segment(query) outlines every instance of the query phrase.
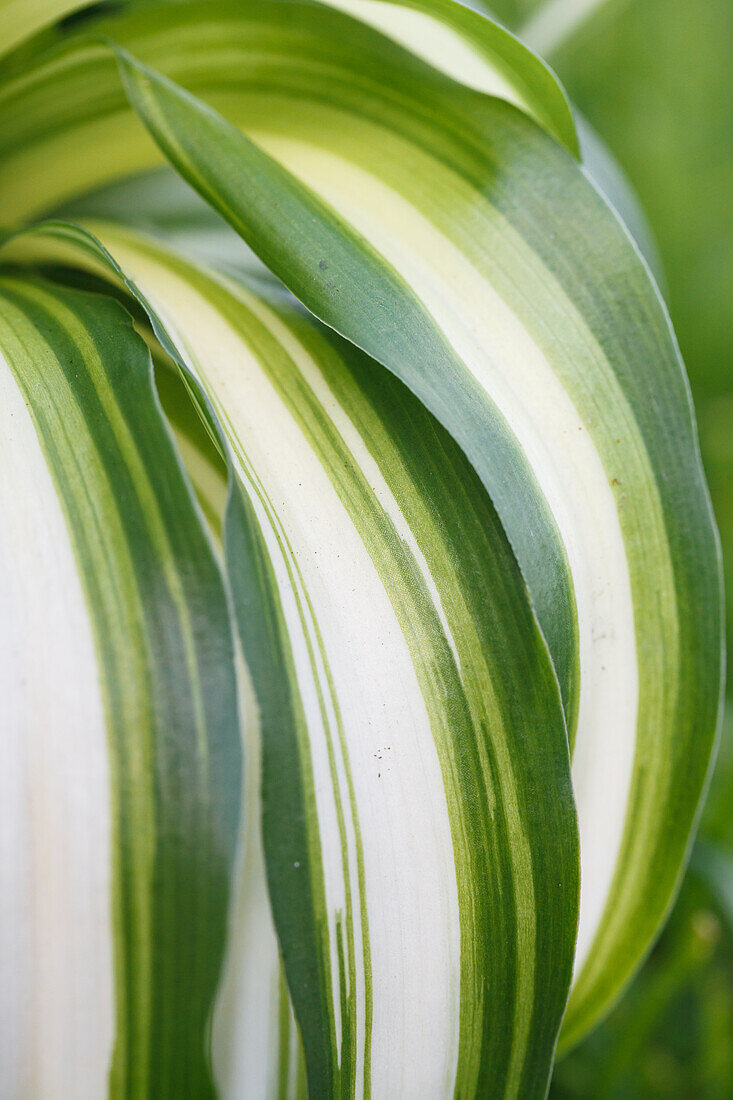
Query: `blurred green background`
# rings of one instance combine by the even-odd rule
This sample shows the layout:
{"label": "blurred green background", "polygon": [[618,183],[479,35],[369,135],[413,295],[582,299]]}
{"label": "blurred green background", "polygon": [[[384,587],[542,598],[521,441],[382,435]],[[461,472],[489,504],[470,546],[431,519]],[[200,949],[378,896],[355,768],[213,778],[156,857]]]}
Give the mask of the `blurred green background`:
{"label": "blurred green background", "polygon": [[[619,160],[637,192],[656,239],[666,283],[665,293],[687,366],[697,412],[702,450],[723,545],[727,588],[728,646],[733,648],[733,0],[544,0],[493,0],[494,13],[549,59],[574,101]],[[643,968],[604,1024],[577,1049],[558,1062],[551,1091],[552,1100],[685,1100],[726,1100],[733,1097],[733,700],[730,693],[718,762],[689,869],[668,925]]]}

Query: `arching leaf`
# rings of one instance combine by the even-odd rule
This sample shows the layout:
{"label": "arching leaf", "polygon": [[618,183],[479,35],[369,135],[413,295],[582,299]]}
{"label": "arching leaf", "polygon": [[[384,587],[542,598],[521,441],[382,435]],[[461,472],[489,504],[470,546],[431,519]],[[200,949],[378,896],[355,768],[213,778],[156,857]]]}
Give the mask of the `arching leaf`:
{"label": "arching leaf", "polygon": [[0,1091],[5,1097],[106,1095],[144,1097],[213,1095],[206,1040],[224,949],[230,878],[239,811],[240,751],[231,628],[222,582],[155,397],[148,352],[117,302],[32,279],[7,276],[0,279],[0,385],[2,389],[0,578],[3,717],[2,957]]}
{"label": "arching leaf", "polygon": [[[238,491],[231,495],[224,538],[230,582],[262,728],[263,833],[270,893],[313,1095],[396,1094],[415,1087],[426,1094],[543,1096],[570,980],[577,909],[577,843],[566,737],[558,686],[509,545],[482,486],[453,441],[397,380],[361,353],[292,309],[205,274],[137,238],[100,226],[102,239],[204,393],[229,445]],[[100,261],[80,232],[52,226],[28,238],[61,246],[55,258]],[[217,1016],[222,1029],[247,1008],[247,991]]]}

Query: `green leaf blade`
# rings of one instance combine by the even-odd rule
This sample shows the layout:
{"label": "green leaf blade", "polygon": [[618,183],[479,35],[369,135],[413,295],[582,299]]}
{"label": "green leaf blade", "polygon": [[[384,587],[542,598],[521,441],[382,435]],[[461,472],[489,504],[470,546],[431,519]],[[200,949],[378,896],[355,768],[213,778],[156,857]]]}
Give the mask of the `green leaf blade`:
{"label": "green leaf blade", "polygon": [[[681,361],[664,307],[634,244],[571,158],[516,109],[448,82],[348,19],[313,14],[313,9],[265,4],[258,8],[273,55],[264,62],[247,17],[196,38],[192,4],[175,26],[117,23],[128,95],[160,147],[188,180],[228,219],[311,310],[405,381],[460,445],[488,491],[518,559],[560,680],[574,753],[573,776],[580,817],[582,900],[576,979],[564,1042],[574,1041],[604,1011],[637,965],[666,911],[686,855],[715,737],[721,671],[719,559]],[[29,82],[0,89],[0,111],[9,121],[0,185],[8,212],[15,218],[120,173],[154,164],[159,156],[149,139],[140,140],[102,49],[88,62],[71,48],[44,61]],[[58,157],[59,175],[26,194],[26,175],[48,155]],[[279,41],[283,12],[299,12],[287,47]],[[102,74],[105,96],[92,104],[83,91]],[[135,60],[126,49],[185,85],[185,92]],[[17,124],[23,102],[32,107],[24,135]],[[58,156],[74,135],[74,157]]]}
{"label": "green leaf blade", "polygon": [[[543,1095],[569,980],[577,901],[577,853],[564,724],[556,682],[509,547],[480,484],[455,446],[403,388],[369,360],[299,317],[211,279],[135,238],[100,226],[101,237],[149,307],[165,320],[218,410],[250,503],[234,496],[225,536],[233,588],[262,724],[264,840],[276,923],[305,1047],[311,1091],[399,1090],[402,1073],[432,1089],[470,1093],[490,1086],[508,1095]],[[301,458],[291,463],[290,490],[272,477],[281,460],[261,447],[273,431],[285,456],[297,444]],[[338,542],[303,539],[313,516],[331,517]],[[429,806],[425,827],[448,847],[437,857],[420,843],[418,821]],[[349,602],[362,605],[367,593],[375,622],[350,618]],[[416,954],[431,944],[436,974],[423,976]],[[341,824],[330,837],[323,816],[333,797]],[[336,584],[334,574],[354,569],[353,594]],[[330,750],[320,746],[322,724],[335,722]],[[399,1004],[420,1004],[425,1015],[405,1020]],[[438,1026],[447,998],[456,999],[457,1015]],[[224,360],[210,355],[209,340],[230,350]],[[256,428],[245,413],[252,400],[262,416]],[[408,946],[407,929],[415,920],[422,933]],[[316,940],[303,936],[310,912]],[[305,666],[302,646],[310,637],[311,657]],[[404,1036],[399,1050],[391,1045],[396,1030]],[[346,882],[348,903],[335,901]],[[324,796],[324,782],[341,793]],[[548,846],[546,823],[555,820]],[[392,822],[388,839],[381,818]],[[302,609],[293,620],[294,597]]]}
{"label": "green leaf blade", "polygon": [[[17,279],[3,279],[0,339],[7,363],[25,400],[64,510],[93,634],[107,740],[110,791],[96,789],[88,797],[107,803],[111,848],[106,852],[108,884],[86,882],[93,906],[101,906],[108,888],[114,975],[98,975],[114,1002],[104,1006],[114,1043],[110,1081],[113,1095],[213,1095],[206,1048],[206,1032],[222,959],[230,872],[238,818],[240,753],[229,619],[221,579],[192,504],[154,397],[147,354],[119,306],[101,298]],[[90,872],[81,838],[44,833],[48,851],[82,875]],[[52,1043],[26,1069],[41,1087],[56,1054]],[[49,812],[74,805],[74,788],[59,787],[49,799]],[[86,1070],[69,1059],[67,1091],[76,1092]],[[43,922],[56,914],[36,912],[33,935],[43,935]],[[92,1011],[79,980],[80,1011]],[[52,997],[44,1011],[58,1014],[63,1003]],[[86,829],[105,828],[91,812]],[[41,970],[36,980],[49,980],[51,972]],[[80,755],[76,763],[83,777],[85,760]]]}
{"label": "green leaf blade", "polygon": [[[596,671],[585,676],[589,692],[603,691],[605,669],[616,667],[629,684],[608,695],[626,714],[618,719],[624,740],[605,824],[602,800],[607,790],[601,735],[583,714],[583,669],[576,769],[582,835],[588,836],[583,872],[587,896],[578,967],[587,966],[568,1013],[568,1036],[578,1035],[591,1024],[631,972],[662,919],[677,880],[709,766],[720,699],[720,597],[718,552],[679,356],[661,300],[636,249],[607,207],[559,150],[531,134],[531,126],[504,105],[496,106],[492,139],[497,144],[498,116],[502,114],[507,128],[495,148],[497,161],[516,164],[515,182],[492,193],[498,231],[493,254],[483,251],[471,217],[455,221],[415,182],[424,178],[384,159],[378,171],[399,195],[428,210],[440,229],[485,276],[539,345],[572,404],[567,411],[578,432],[589,431],[588,472],[596,464],[598,501],[604,515],[596,527],[611,539],[605,553],[617,562],[616,612],[601,612],[598,597],[587,589],[581,603],[596,607],[597,627],[581,626],[581,652]],[[191,153],[200,136],[180,126],[187,103],[146,73],[133,94],[138,106],[180,170],[193,158],[189,180],[230,220],[257,251],[265,240],[263,259],[321,317],[397,371],[394,330],[381,346],[384,318],[409,315],[388,298],[395,276],[385,263],[368,295],[380,319],[365,338],[357,299],[364,280],[353,279],[341,252],[346,244],[351,261],[375,247],[398,259],[405,255],[375,220],[376,209],[387,210],[387,192],[368,193],[358,150],[335,151],[322,132],[306,151],[301,138],[274,136],[269,148],[308,187],[300,192],[277,163],[268,167],[259,150],[207,113],[196,115],[201,128],[212,127],[208,153]],[[551,627],[559,608],[573,608],[568,594],[559,599],[554,577],[563,577],[562,547],[551,585],[546,585],[547,557],[522,543],[526,527],[513,521],[496,482],[479,458],[465,403],[454,420],[450,408],[436,406],[431,386],[449,377],[441,354],[427,387],[402,374],[458,439],[489,486],[527,578],[559,672],[564,668],[556,638],[573,637],[566,623],[555,632]],[[255,226],[253,197],[237,196],[245,163],[269,174],[269,187],[282,183],[301,212],[274,226],[267,210]],[[602,623],[604,614],[617,614],[617,654],[608,665],[592,638],[604,638]],[[557,340],[533,311],[544,297],[544,317],[556,316],[568,335]],[[519,271],[538,296],[529,308],[526,289],[515,291]],[[404,206],[389,224],[397,239],[408,213]],[[608,323],[609,311],[627,319],[625,327]],[[646,376],[637,364],[652,360],[655,373]],[[599,396],[605,392],[612,404],[600,415]],[[437,362],[433,342],[420,361]],[[334,209],[346,225],[333,232]],[[709,615],[701,638],[700,607]],[[351,157],[359,169],[349,177],[346,165]],[[609,715],[608,704],[596,704],[598,716]],[[435,316],[441,307],[435,294],[430,303]],[[145,95],[155,99],[155,112],[146,107]],[[599,862],[593,847],[607,845]],[[365,246],[353,231],[372,237]],[[289,257],[285,237],[295,234]],[[429,330],[423,314],[415,328]],[[462,389],[454,372],[450,386]],[[582,575],[573,565],[573,582]]]}

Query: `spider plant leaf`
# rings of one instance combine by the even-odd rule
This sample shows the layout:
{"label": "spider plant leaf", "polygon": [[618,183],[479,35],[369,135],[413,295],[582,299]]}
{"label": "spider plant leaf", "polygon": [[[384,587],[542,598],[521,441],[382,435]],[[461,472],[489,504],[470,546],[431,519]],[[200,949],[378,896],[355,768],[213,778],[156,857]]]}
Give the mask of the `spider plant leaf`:
{"label": "spider plant leaf", "polygon": [[[666,312],[648,269],[626,231],[570,157],[507,104],[483,101],[493,115],[477,135],[474,112],[460,113],[457,101],[426,162],[424,136],[406,149],[401,133],[373,139],[313,130],[293,116],[267,136],[260,120],[256,144],[165,81],[123,59],[130,98],[169,158],[311,310],[404,379],[462,446],[493,499],[528,583],[563,689],[574,746],[574,781],[580,821],[582,897],[575,984],[566,1019],[565,1043],[578,1038],[610,1003],[644,954],[674,894],[704,787],[718,720],[721,678],[720,577],[718,547],[701,468],[686,379]],[[481,432],[472,418],[479,407],[492,421]],[[471,170],[466,163],[467,132],[473,131]],[[462,122],[467,128],[461,143],[454,138]]]}
{"label": "spider plant leaf", "polygon": [[[36,170],[26,179],[31,186],[25,195],[17,194],[2,214],[6,225],[74,195],[76,178],[85,189],[119,176],[118,164],[133,168],[144,165],[152,151],[133,127],[123,144],[106,145],[105,128],[94,123],[125,104],[112,59],[102,41],[109,39],[208,97],[209,90],[223,97],[222,106],[234,94],[259,89],[261,93],[280,97],[282,70],[289,72],[286,88],[314,86],[324,104],[338,97],[328,90],[346,74],[346,87],[375,92],[386,78],[387,101],[400,98],[400,86],[393,86],[394,73],[403,69],[402,87],[421,79],[447,88],[466,71],[466,63],[450,61],[451,51],[443,49],[445,76],[399,44],[330,5],[301,0],[251,0],[244,6],[236,0],[195,0],[181,4],[160,0],[123,10],[117,17],[85,20],[84,33],[68,32],[53,48],[32,52],[18,72],[15,66],[0,81],[7,106],[7,130],[3,134],[3,157],[26,156],[38,138],[54,133],[54,117],[68,120],[70,112],[90,136],[94,133],[99,156],[66,157],[52,144],[57,171],[46,175]],[[475,64],[485,71],[485,80],[468,81],[477,102],[487,97],[475,93],[482,84],[532,117],[577,155],[578,144],[573,119],[562,88],[552,73],[505,29],[453,0],[422,0],[417,4],[369,1],[368,11],[386,9],[387,15],[375,20],[377,24],[388,23],[391,10],[402,15],[408,27],[415,18],[420,28],[432,23],[452,43],[456,26],[478,52]],[[58,80],[63,97],[54,104],[45,93]],[[380,54],[391,62],[391,76],[379,60]],[[14,105],[18,92],[22,101],[22,120]],[[406,44],[410,34],[400,34]]]}
{"label": "spider plant leaf", "polygon": [[[399,1093],[544,1096],[570,979],[577,912],[577,839],[563,711],[557,681],[509,544],[483,487],[452,439],[398,380],[349,344],[281,300],[268,301],[237,283],[203,273],[143,239],[103,225],[96,231],[207,401],[227,443],[235,483],[223,532],[228,572],[261,725],[263,837],[274,917],[314,1095]],[[226,979],[231,997],[218,1011],[214,1043],[234,1083],[247,1079],[221,1034],[236,1034],[236,1018],[249,1010],[250,990],[236,991],[238,946],[253,928],[244,922],[234,928]],[[80,231],[51,226],[28,236],[76,246],[100,269]]]}
{"label": "spider plant leaf", "polygon": [[[582,1034],[611,1002],[646,951],[675,890],[707,774],[720,701],[721,628],[718,554],[683,368],[666,312],[652,278],[629,235],[569,154],[516,107],[450,81],[355,20],[316,7],[264,2],[211,29],[197,4],[183,5],[166,25],[120,20],[114,23],[126,92],[160,150],[140,133],[118,90],[104,47],[71,43],[0,89],[1,140],[0,193],[7,218],[19,220],[117,175],[154,165],[162,151],[313,313],[394,372],[460,445],[493,502],[520,565],[559,680],[574,750],[573,777],[580,824],[582,896],[575,982],[565,1026],[565,1043]],[[184,91],[133,58],[130,51],[187,87]]]}
{"label": "spider plant leaf", "polygon": [[485,14],[452,0],[323,0],[329,5],[345,12],[375,28],[431,65],[469,87],[503,99],[517,106],[541,124],[575,155],[579,153],[578,139],[572,113],[564,90],[548,66],[504,27]]}
{"label": "spider plant leaf", "polygon": [[232,632],[222,579],[154,393],[149,355],[121,306],[104,297],[9,273],[0,279],[0,387],[2,391],[0,573],[3,722],[3,834],[2,887],[0,1087],[3,1096],[103,1096],[124,1096],[214,1096],[207,1049],[209,1018],[224,954],[230,876],[239,811],[240,749]]}

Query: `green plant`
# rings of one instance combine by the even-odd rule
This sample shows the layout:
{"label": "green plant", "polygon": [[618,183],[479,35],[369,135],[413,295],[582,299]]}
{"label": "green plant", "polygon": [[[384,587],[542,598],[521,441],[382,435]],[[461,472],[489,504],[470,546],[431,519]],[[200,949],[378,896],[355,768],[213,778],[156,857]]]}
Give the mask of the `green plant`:
{"label": "green plant", "polygon": [[[719,708],[722,626],[718,553],[681,360],[662,299],[636,243],[582,166],[571,108],[550,69],[496,23],[449,0],[303,2],[295,0],[156,2],[85,6],[77,3],[0,4],[0,207],[5,226],[0,301],[3,404],[3,691],[10,713],[3,817],[7,995],[18,1006],[2,1039],[2,1095],[179,1096],[310,1096],[544,1096],[557,1040],[567,1049],[607,1011],[649,947],[676,889],[709,767]],[[206,202],[183,189],[167,162]]]}

